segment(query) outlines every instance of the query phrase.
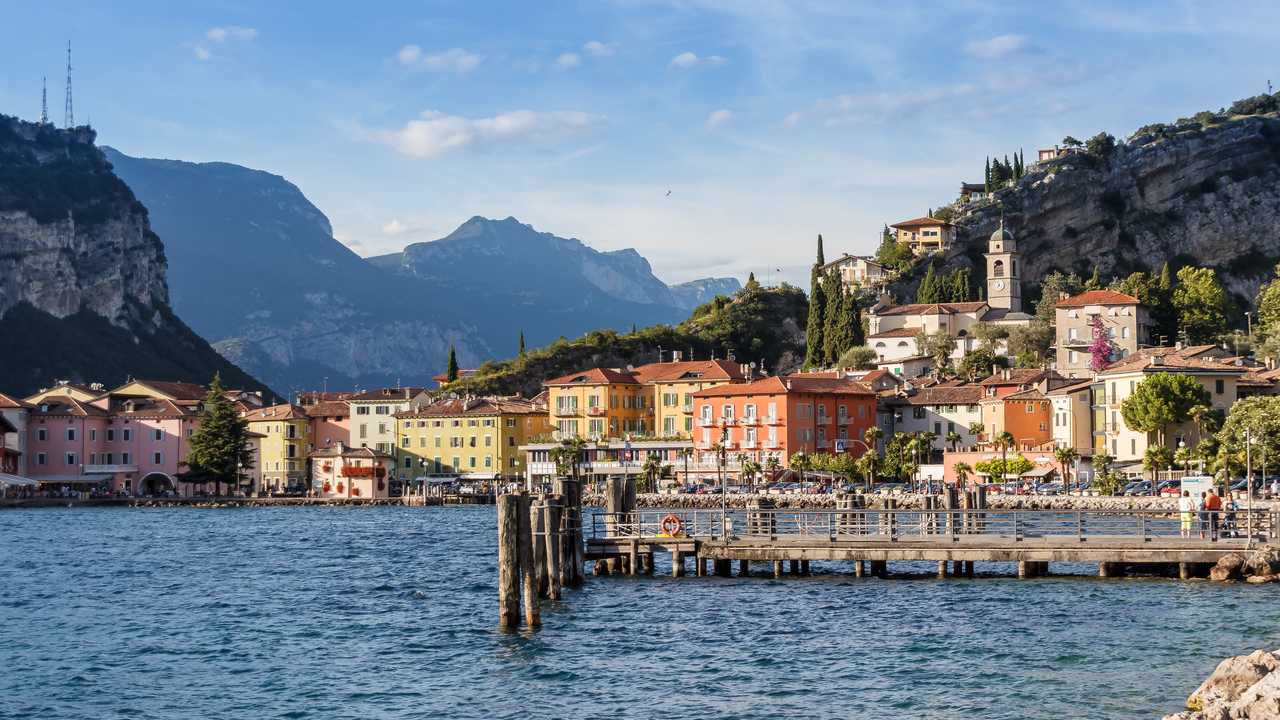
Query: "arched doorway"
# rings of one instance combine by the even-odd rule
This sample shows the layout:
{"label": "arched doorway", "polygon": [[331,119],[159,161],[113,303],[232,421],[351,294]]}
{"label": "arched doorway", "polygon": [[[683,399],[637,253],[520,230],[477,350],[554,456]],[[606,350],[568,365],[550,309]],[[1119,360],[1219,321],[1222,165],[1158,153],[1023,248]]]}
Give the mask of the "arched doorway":
{"label": "arched doorway", "polygon": [[143,495],[152,496],[158,495],[177,490],[173,480],[168,474],[157,472],[147,474],[140,480],[140,490]]}

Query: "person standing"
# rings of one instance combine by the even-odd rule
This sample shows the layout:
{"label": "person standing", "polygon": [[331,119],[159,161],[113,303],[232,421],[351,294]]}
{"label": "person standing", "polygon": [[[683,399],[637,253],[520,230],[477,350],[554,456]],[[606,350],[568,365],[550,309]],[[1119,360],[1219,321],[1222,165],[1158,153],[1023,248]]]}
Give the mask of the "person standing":
{"label": "person standing", "polygon": [[1228,491],[1226,495],[1226,500],[1224,508],[1223,527],[1222,529],[1224,534],[1230,537],[1237,537],[1237,513],[1239,505],[1233,492]]}
{"label": "person standing", "polygon": [[1179,500],[1178,505],[1180,516],[1181,536],[1189,539],[1192,526],[1195,504],[1188,491],[1184,490]]}
{"label": "person standing", "polygon": [[1219,533],[1219,516],[1222,510],[1222,501],[1220,497],[1216,495],[1213,489],[1210,489],[1205,499],[1203,515],[1207,515],[1209,534],[1210,539],[1216,541]]}

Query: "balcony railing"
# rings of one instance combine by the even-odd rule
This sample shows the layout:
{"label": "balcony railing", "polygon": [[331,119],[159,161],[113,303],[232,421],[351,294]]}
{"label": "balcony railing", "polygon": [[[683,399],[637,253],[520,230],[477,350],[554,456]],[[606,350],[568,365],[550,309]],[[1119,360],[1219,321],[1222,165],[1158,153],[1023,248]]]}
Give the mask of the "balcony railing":
{"label": "balcony railing", "polygon": [[138,471],[138,466],[135,464],[86,464],[82,466],[82,474],[104,474],[127,473],[133,473]]}
{"label": "balcony railing", "polygon": [[687,404],[682,407],[682,412],[685,414],[693,414],[693,404]]}
{"label": "balcony railing", "polygon": [[816,447],[819,449],[824,449],[830,447],[830,441],[826,440],[816,440]]}
{"label": "balcony railing", "polygon": [[847,416],[837,416],[837,424],[842,426],[850,424],[851,418]]}
{"label": "balcony railing", "polygon": [[577,406],[569,406],[567,407],[557,407],[553,409],[553,415],[560,417],[571,417],[576,416],[579,414]]}
{"label": "balcony railing", "polygon": [[776,449],[780,447],[780,444],[778,440],[765,440],[763,444],[765,449]]}
{"label": "balcony railing", "polygon": [[600,406],[591,406],[587,408],[587,415],[594,417],[597,417],[605,415],[606,411],[604,407]]}
{"label": "balcony railing", "polygon": [[739,420],[739,424],[744,426],[755,425],[759,423],[759,419],[758,416],[750,415],[752,416],[745,416]]}
{"label": "balcony railing", "polygon": [[697,421],[698,427],[714,427],[716,423],[714,418],[704,417],[699,417]]}
{"label": "balcony railing", "polygon": [[741,444],[742,449],[755,449],[757,446],[757,442],[754,440],[744,440]]}
{"label": "balcony railing", "polygon": [[776,425],[780,424],[780,419],[776,416],[770,415],[765,417],[763,421],[765,425]]}

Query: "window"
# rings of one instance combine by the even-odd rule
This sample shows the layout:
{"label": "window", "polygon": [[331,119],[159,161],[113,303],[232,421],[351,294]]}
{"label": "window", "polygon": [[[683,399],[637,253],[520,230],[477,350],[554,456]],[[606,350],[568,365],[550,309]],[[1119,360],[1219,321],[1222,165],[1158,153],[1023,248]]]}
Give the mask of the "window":
{"label": "window", "polygon": [[291,443],[286,445],[287,453],[287,457],[293,458],[297,456],[297,446]]}
{"label": "window", "polygon": [[76,453],[68,452],[65,457],[66,465],[73,466],[77,464],[77,457]]}
{"label": "window", "polygon": [[915,419],[922,419],[926,418],[927,413],[925,407],[921,406],[917,406],[912,408],[912,417]]}
{"label": "window", "polygon": [[[378,435],[384,435],[388,432],[386,423],[378,423],[377,429]],[[291,432],[290,437],[294,436]]]}
{"label": "window", "polygon": [[1028,414],[1033,414],[1036,408],[1034,403],[1029,402],[1024,404],[1025,408],[1025,412]]}
{"label": "window", "polygon": [[154,441],[163,441],[163,430],[159,428],[155,428],[153,431],[153,437]]}
{"label": "window", "polygon": [[36,464],[40,466],[46,465],[47,461],[47,457],[45,453],[41,452],[36,454]]}
{"label": "window", "polygon": [[722,407],[722,418],[729,420],[734,419],[734,406],[730,404],[724,404]]}
{"label": "window", "polygon": [[385,405],[379,405],[375,407],[375,414],[380,415],[386,415],[390,413],[390,407]]}
{"label": "window", "polygon": [[492,439],[493,441],[492,435],[486,435],[485,438],[485,447],[491,447],[492,445]]}
{"label": "window", "polygon": [[125,453],[121,453],[121,464],[127,465],[131,464],[131,454],[127,452],[123,452]]}
{"label": "window", "polygon": [[405,469],[410,469],[412,462],[412,458],[407,455],[404,459],[403,465]]}
{"label": "window", "polygon": [[1136,455],[1136,439],[1131,437],[1131,455]]}
{"label": "window", "polygon": [[469,437],[469,447],[477,447],[477,436],[473,435]]}
{"label": "window", "polygon": [[665,435],[673,435],[675,432],[675,418],[671,417],[665,417],[663,420],[663,431]]}
{"label": "window", "polygon": [[516,447],[515,437],[513,436],[507,436],[507,443],[508,447]]}
{"label": "window", "polygon": [[369,415],[369,406],[359,405],[355,409],[357,415]]}
{"label": "window", "polygon": [[69,441],[74,441],[76,438],[76,433],[75,428],[66,428],[66,439]]}
{"label": "window", "polygon": [[401,448],[409,448],[411,439],[406,436],[401,438]]}
{"label": "window", "polygon": [[504,422],[505,422],[505,427],[510,428],[515,428],[517,425],[515,418],[506,418]]}
{"label": "window", "polygon": [[37,432],[37,437],[39,441],[47,441],[47,428],[39,428]]}
{"label": "window", "polygon": [[1072,349],[1069,353],[1069,363],[1073,364],[1077,363],[1077,352]]}
{"label": "window", "polygon": [[427,437],[422,435],[419,439],[419,448],[427,448]]}
{"label": "window", "polygon": [[92,441],[96,441],[96,429],[91,428],[89,431],[89,439]]}
{"label": "window", "polygon": [[368,427],[366,423],[361,423],[359,426],[359,439],[366,439],[368,435]]}
{"label": "window", "polygon": [[131,442],[131,429],[122,429],[122,442]]}
{"label": "window", "polygon": [[1215,394],[1223,394],[1225,390],[1225,385],[1224,380],[1218,378],[1215,382]]}
{"label": "window", "polygon": [[154,452],[153,455],[153,464],[158,465],[163,464],[163,454],[160,452]]}
{"label": "window", "polygon": [[484,460],[484,468],[492,468],[492,456],[486,456]]}
{"label": "window", "polygon": [[476,458],[473,456],[468,458],[468,465],[471,469],[476,467]]}
{"label": "window", "polygon": [[935,421],[934,425],[933,434],[941,436],[942,433],[941,428],[941,421]]}
{"label": "window", "polygon": [[106,431],[106,440],[109,442],[115,440],[115,430],[109,427]]}

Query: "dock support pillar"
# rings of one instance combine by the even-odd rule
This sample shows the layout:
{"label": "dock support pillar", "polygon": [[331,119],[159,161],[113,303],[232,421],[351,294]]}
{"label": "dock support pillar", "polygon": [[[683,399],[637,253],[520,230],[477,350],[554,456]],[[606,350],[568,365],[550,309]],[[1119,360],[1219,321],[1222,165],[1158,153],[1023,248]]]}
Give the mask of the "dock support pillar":
{"label": "dock support pillar", "polygon": [[965,574],[967,578],[975,578],[975,565],[974,561],[965,561]]}
{"label": "dock support pillar", "polygon": [[706,567],[704,559],[701,556],[695,555],[695,577],[704,577],[706,574]]}
{"label": "dock support pillar", "polygon": [[783,574],[783,561],[777,560],[773,562],[773,574],[774,578],[781,578]]}
{"label": "dock support pillar", "polygon": [[546,545],[547,559],[547,596],[550,600],[557,601],[561,599],[563,587],[566,581],[563,534],[563,515],[562,500],[558,495],[546,499],[545,512]]}
{"label": "dock support pillar", "polygon": [[798,560],[790,560],[788,570],[791,575],[795,575],[799,574],[800,568]]}
{"label": "dock support pillar", "polygon": [[678,550],[672,550],[672,577],[675,578],[683,577],[684,573],[684,556],[682,551]]}
{"label": "dock support pillar", "polygon": [[721,577],[729,577],[731,574],[731,560],[727,559],[716,559],[714,562],[714,568],[716,576]]}
{"label": "dock support pillar", "polygon": [[1029,561],[1018,561],[1017,570],[1017,575],[1019,579],[1026,579],[1034,576],[1034,571]]}
{"label": "dock support pillar", "polygon": [[627,568],[628,575],[634,576],[638,574],[640,561],[639,548],[638,541],[633,539],[629,549]]}
{"label": "dock support pillar", "polygon": [[1178,566],[1179,578],[1182,580],[1186,580],[1191,579],[1193,575],[1192,570],[1192,566],[1188,563],[1179,563]]}
{"label": "dock support pillar", "polygon": [[750,561],[745,559],[739,559],[739,569],[738,573],[740,577],[745,577],[750,575]]}
{"label": "dock support pillar", "polygon": [[949,576],[948,569],[948,564],[946,560],[937,562],[937,579],[945,579]]}
{"label": "dock support pillar", "polygon": [[860,578],[864,577],[864,561],[859,559],[854,561],[854,567],[855,577]]}
{"label": "dock support pillar", "polygon": [[1121,563],[1109,562],[1100,562],[1098,565],[1099,569],[1098,576],[1104,578],[1119,577],[1123,575],[1123,566]]}
{"label": "dock support pillar", "polygon": [[806,576],[810,575],[810,561],[806,559],[799,561],[800,565],[800,574]]}

